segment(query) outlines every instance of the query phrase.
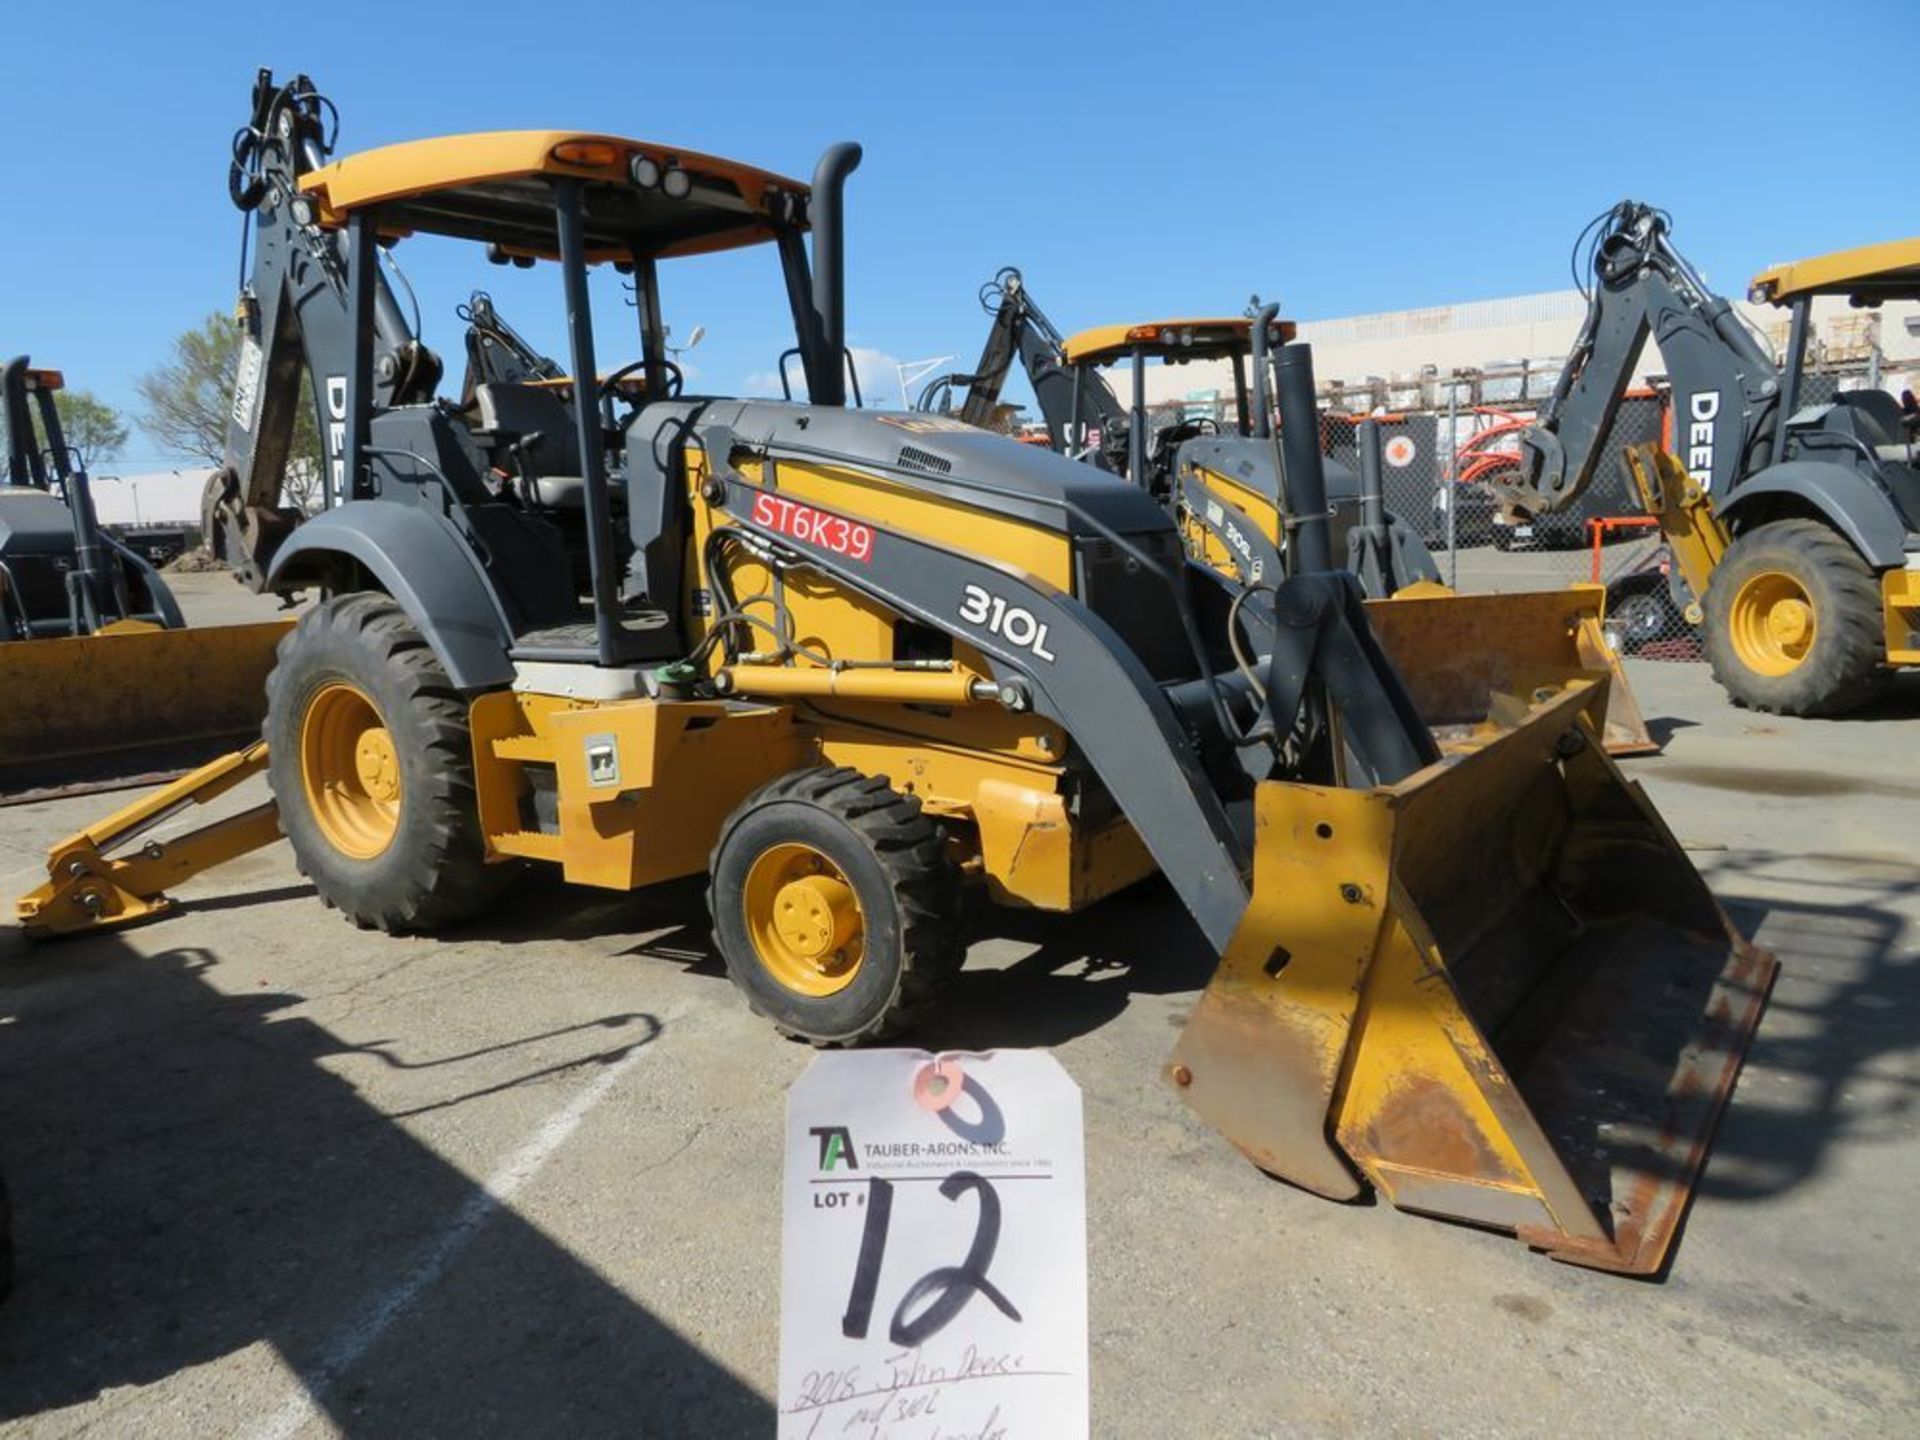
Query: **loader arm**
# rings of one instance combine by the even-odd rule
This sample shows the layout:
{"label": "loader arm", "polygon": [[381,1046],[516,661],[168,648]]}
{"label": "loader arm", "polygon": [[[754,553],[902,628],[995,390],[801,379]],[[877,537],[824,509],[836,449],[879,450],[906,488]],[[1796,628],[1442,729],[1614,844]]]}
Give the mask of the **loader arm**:
{"label": "loader arm", "polygon": [[1590,256],[1591,285],[1586,316],[1556,387],[1535,421],[1520,437],[1520,465],[1493,486],[1504,501],[1531,515],[1548,514],[1577,502],[1599,472],[1620,403],[1649,337],[1657,344],[1671,383],[1675,447],[1704,493],[1722,498],[1761,452],[1774,427],[1781,380],[1774,363],[1727,301],[1712,292],[1687,260],[1669,243],[1667,218],[1652,207],[1627,200],[1611,210]]}
{"label": "loader arm", "polygon": [[[342,496],[346,379],[352,353],[353,319],[348,306],[348,233],[320,229],[311,203],[300,191],[300,177],[328,162],[333,144],[327,121],[332,107],[304,75],[278,87],[264,70],[255,86],[253,116],[236,141],[229,193],[246,218],[251,264],[245,267],[236,313],[241,336],[222,466],[209,482],[202,509],[202,534],[209,549],[232,564],[237,580],[263,592],[271,556],[302,515],[282,502],[298,406],[312,404],[323,443],[323,505],[337,504]],[[376,270],[373,319],[375,403],[383,407],[431,400],[442,370],[438,358],[417,339],[384,274]]]}
{"label": "loader arm", "polygon": [[1691,613],[1697,624],[1699,598],[1705,595],[1709,579],[1733,540],[1725,522],[1716,514],[1708,497],[1678,458],[1655,444],[1629,446],[1625,456],[1644,510],[1656,518],[1693,600]]}

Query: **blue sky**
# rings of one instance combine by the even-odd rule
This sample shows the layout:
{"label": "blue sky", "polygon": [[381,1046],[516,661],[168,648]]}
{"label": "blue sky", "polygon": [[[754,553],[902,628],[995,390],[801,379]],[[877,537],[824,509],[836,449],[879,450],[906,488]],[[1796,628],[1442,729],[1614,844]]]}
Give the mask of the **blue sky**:
{"label": "blue sky", "polygon": [[[867,155],[849,190],[851,340],[881,356],[974,358],[985,330],[975,291],[1000,265],[1017,264],[1063,329],[1148,314],[1237,311],[1255,289],[1301,320],[1564,287],[1573,236],[1591,215],[1626,194],[1668,206],[1682,247],[1729,294],[1770,261],[1914,232],[1908,174],[1920,112],[1901,79],[1920,32],[1910,3],[1670,3],[1642,10],[1571,4],[1045,4],[627,3],[616,5],[270,3],[93,1],[9,6],[0,97],[0,348],[63,366],[73,382],[131,408],[134,377],[163,358],[172,334],[234,300],[239,219],[225,196],[226,154],[258,65],[309,73],[341,108],[343,152],[434,133],[526,126],[607,130],[682,144],[804,177],[826,143],[854,137]],[[680,336],[703,324],[695,388],[721,393],[764,382],[789,338],[770,250],[678,263],[662,275],[667,317]],[[491,268],[470,248],[422,240],[399,248],[425,309],[425,337],[458,369],[457,300],[481,284],[522,330],[559,349],[557,279]],[[596,303],[603,368],[633,350],[614,277],[603,276]],[[137,434],[119,469],[170,460]]]}

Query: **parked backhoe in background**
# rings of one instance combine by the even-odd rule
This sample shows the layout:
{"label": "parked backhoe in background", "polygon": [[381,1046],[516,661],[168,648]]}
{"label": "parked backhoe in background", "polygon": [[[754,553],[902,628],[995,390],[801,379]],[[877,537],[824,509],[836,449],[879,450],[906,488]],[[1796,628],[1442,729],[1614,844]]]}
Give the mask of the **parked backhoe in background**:
{"label": "parked backhoe in background", "polygon": [[[1143,488],[944,417],[846,407],[843,186],[861,151],[835,145],[806,184],[730,160],[602,133],[519,131],[419,140],[302,171],[273,143],[258,158],[259,229],[288,223],[344,260],[349,328],[301,327],[305,369],[340,399],[337,504],[288,533],[268,563],[267,587],[319,589],[270,677],[265,739],[67,839],[18,913],[37,934],[93,929],[158,914],[167,888],[281,830],[321,898],[361,927],[431,931],[477,916],[527,863],[616,892],[704,873],[715,941],[735,986],[781,1031],[826,1045],[902,1034],[941,1044],[943,990],[963,961],[962,891],[1007,905],[1073,912],[1159,871],[1223,958],[1178,1042],[1168,1075],[1191,1105],[1264,1168],[1336,1199],[1378,1188],[1400,1206],[1506,1230],[1562,1259],[1639,1274],[1662,1267],[1772,980],[1775,962],[1740,939],[1648,801],[1603,752],[1604,672],[1540,695],[1490,696],[1499,720],[1444,759],[1412,702],[1423,656],[1387,657],[1350,573],[1334,569],[1317,445],[1288,474],[1300,517],[1280,575],[1247,589],[1186,558],[1173,518]],[[554,272],[566,319],[570,384],[481,384],[473,408],[397,396],[379,377],[375,244],[399,235],[485,244]],[[690,256],[766,247],[784,279],[808,404],[691,395],[664,351],[663,278]],[[590,274],[600,263],[632,275],[639,358],[599,377]],[[264,769],[271,801],[182,836],[151,828]],[[270,88],[267,135],[297,135],[325,106],[306,79]],[[1281,409],[1313,403],[1303,354],[1282,365]]]}
{"label": "parked backhoe in background", "polygon": [[0,368],[0,419],[5,425],[5,474],[0,476],[0,744],[0,796],[177,772],[257,729],[265,708],[265,677],[286,622],[188,631],[177,600],[151,564],[102,529],[95,514],[89,477],[64,440],[56,398],[64,377],[21,356]]}
{"label": "parked backhoe in background", "polygon": [[1647,509],[1659,519],[1686,581],[1701,601],[1703,646],[1717,680],[1736,704],[1791,715],[1841,715],[1872,700],[1896,667],[1920,665],[1920,470],[1893,397],[1876,389],[1842,391],[1825,403],[1802,404],[1814,297],[1843,296],[1857,306],[1920,296],[1920,239],[1867,247],[1776,267],[1755,277],[1750,298],[1790,309],[1789,341],[1782,366],[1671,243],[1668,216],[1651,206],[1626,200],[1591,225],[1589,310],[1560,382],[1521,443],[1521,465],[1494,482],[1507,501],[1526,513],[1545,514],[1574,502],[1600,469],[1602,443],[1648,339],[1658,347],[1671,388],[1672,451],[1644,447],[1628,457]]}
{"label": "parked backhoe in background", "polygon": [[[982,290],[980,299],[993,321],[974,370],[940,377],[922,389],[917,408],[983,426],[995,412],[1016,357],[1027,374],[1055,450],[1133,483],[1169,508],[1188,554],[1239,585],[1264,586],[1288,572],[1284,553],[1301,511],[1285,477],[1312,464],[1323,474],[1334,556],[1361,581],[1381,641],[1414,677],[1415,700],[1431,726],[1443,734],[1485,716],[1488,694],[1543,692],[1596,669],[1612,675],[1604,742],[1616,756],[1657,751],[1601,623],[1606,592],[1598,585],[1488,597],[1459,596],[1440,584],[1439,570],[1419,535],[1384,503],[1381,426],[1363,418],[1356,427],[1358,471],[1326,456],[1322,415],[1310,404],[1289,417],[1278,410],[1278,397],[1301,389],[1280,384],[1275,367],[1308,365],[1308,348],[1288,345],[1297,331],[1272,304],[1244,315],[1105,325],[1064,338],[1038,305],[1019,270],[1007,266]],[[1225,361],[1233,378],[1233,419],[1179,419],[1155,430],[1146,396],[1149,366]],[[1107,376],[1121,363],[1130,367],[1131,404],[1122,404]],[[1315,392],[1309,365],[1304,394]]]}

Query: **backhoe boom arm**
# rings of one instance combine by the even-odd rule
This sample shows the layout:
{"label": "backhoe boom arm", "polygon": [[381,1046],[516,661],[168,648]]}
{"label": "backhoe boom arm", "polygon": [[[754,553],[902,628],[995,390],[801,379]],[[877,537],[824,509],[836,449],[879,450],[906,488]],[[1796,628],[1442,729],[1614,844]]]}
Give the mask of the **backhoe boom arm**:
{"label": "backhoe boom arm", "polygon": [[1125,426],[1128,414],[1105,381],[1093,370],[1077,371],[1065,358],[1063,336],[1034,301],[1019,270],[1008,266],[981,290],[981,302],[993,318],[979,361],[971,372],[950,374],[931,382],[922,392],[919,409],[932,409],[949,402],[954,386],[967,387],[957,417],[975,428],[989,428],[1016,355],[1035,394],[1053,449],[1066,454],[1082,430]]}
{"label": "backhoe boom arm", "polygon": [[1773,361],[1725,299],[1713,293],[1686,259],[1668,243],[1666,217],[1651,207],[1627,200],[1612,210],[1591,257],[1592,284],[1587,314],[1554,392],[1520,442],[1521,462],[1510,478],[1494,482],[1504,501],[1531,515],[1549,514],[1575,503],[1599,473],[1620,404],[1649,337],[1658,345],[1672,387],[1675,449],[1707,494],[1724,495],[1774,426],[1781,380]]}
{"label": "backhoe boom arm", "polygon": [[[209,549],[232,564],[237,578],[256,591],[263,590],[271,555],[302,515],[282,504],[298,406],[313,404],[323,450],[322,506],[338,503],[343,443],[341,432],[353,332],[348,302],[348,237],[317,225],[312,201],[300,191],[300,177],[328,163],[332,140],[327,123],[332,107],[304,75],[278,86],[264,69],[255,84],[253,118],[236,139],[229,194],[246,216],[252,263],[244,269],[236,316],[241,332],[223,464],[209,482],[202,508],[202,532]],[[384,274],[375,270],[373,379],[380,406],[430,400],[440,375],[440,362],[416,337]],[[303,394],[302,371],[311,383]]]}

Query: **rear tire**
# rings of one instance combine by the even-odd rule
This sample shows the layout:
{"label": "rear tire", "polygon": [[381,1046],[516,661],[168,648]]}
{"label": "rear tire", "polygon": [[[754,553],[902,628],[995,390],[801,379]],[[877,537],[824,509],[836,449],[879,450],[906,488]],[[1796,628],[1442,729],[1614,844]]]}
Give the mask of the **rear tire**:
{"label": "rear tire", "polygon": [[14,1252],[10,1195],[6,1188],[4,1179],[0,1179],[0,1304],[10,1297],[14,1275]]}
{"label": "rear tire", "polygon": [[1882,608],[1876,576],[1853,547],[1822,522],[1790,518],[1762,525],[1737,538],[1713,572],[1705,597],[1704,647],[1715,678],[1736,703],[1760,711],[1797,716],[1832,716],[1854,709],[1871,699],[1884,684]]}
{"label": "rear tire", "polygon": [[782,1032],[821,1045],[853,1045],[895,1033],[926,1012],[962,961],[960,876],[933,821],[921,812],[919,800],[894,791],[885,777],[867,777],[848,767],[808,768],[782,776],[746,798],[724,825],[712,856],[708,902],[716,940],[733,982]]}
{"label": "rear tire", "polygon": [[328,599],[307,613],[282,643],[267,683],[269,773],[283,828],[300,867],[325,901],[360,926],[398,933],[434,930],[472,917],[486,906],[510,871],[487,864],[476,799],[467,708],[435,655],[399,605],[383,594],[358,594]]}

